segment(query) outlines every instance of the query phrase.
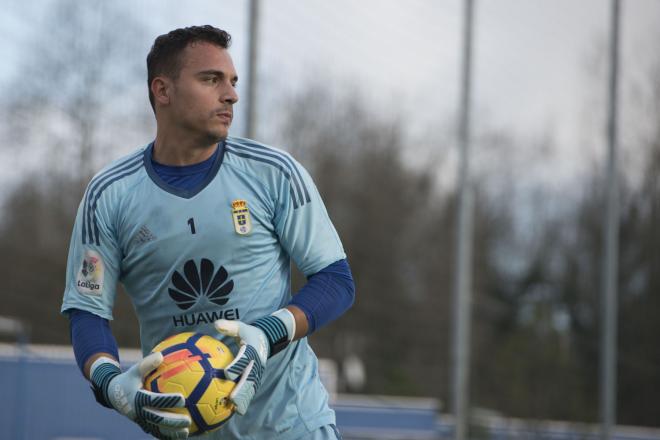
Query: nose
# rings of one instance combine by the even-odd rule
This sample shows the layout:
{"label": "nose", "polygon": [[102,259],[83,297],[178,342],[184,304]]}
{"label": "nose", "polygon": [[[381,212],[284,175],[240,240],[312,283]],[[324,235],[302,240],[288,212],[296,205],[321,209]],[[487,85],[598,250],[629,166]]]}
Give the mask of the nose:
{"label": "nose", "polygon": [[225,90],[221,97],[221,101],[228,104],[235,104],[239,99],[239,97],[236,89],[233,85],[229,84],[225,89]]}

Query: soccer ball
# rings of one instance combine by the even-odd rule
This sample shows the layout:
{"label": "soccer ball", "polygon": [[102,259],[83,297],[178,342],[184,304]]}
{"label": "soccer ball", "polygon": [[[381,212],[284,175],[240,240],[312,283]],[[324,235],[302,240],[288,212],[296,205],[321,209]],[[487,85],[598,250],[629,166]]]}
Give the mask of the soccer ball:
{"label": "soccer ball", "polygon": [[233,415],[234,405],[227,399],[236,384],[232,381],[225,379],[219,370],[230,364],[234,357],[226,345],[211,336],[190,332],[186,332],[169,337],[153,348],[152,352],[162,352],[164,360],[160,366],[145,377],[144,388],[149,391],[167,393],[181,393],[185,398],[185,407],[168,410],[189,415],[192,421],[190,428],[190,435],[197,435],[218,429]]}

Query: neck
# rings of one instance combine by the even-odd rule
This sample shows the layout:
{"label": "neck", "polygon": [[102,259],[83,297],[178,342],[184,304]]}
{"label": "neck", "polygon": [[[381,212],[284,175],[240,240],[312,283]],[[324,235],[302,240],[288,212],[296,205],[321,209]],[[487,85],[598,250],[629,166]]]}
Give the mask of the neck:
{"label": "neck", "polygon": [[153,155],[153,159],[157,162],[164,165],[184,166],[199,163],[211,157],[215,151],[218,142],[207,138],[203,140],[189,134],[185,135],[172,133],[166,133],[159,129],[154,142]]}

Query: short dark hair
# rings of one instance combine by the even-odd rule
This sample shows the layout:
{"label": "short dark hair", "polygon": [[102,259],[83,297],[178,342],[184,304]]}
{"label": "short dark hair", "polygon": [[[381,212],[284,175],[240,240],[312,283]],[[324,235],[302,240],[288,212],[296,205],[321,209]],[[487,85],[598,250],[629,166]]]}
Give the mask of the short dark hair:
{"label": "short dark hair", "polygon": [[180,59],[180,55],[187,46],[196,42],[207,42],[226,49],[231,45],[231,35],[225,31],[209,25],[202,26],[194,26],[176,29],[166,34],[161,35],[157,37],[147,56],[147,64],[149,99],[152,107],[155,112],[155,102],[153,94],[151,90],[151,84],[154,78],[160,75],[165,75],[173,79],[177,78],[181,68]]}

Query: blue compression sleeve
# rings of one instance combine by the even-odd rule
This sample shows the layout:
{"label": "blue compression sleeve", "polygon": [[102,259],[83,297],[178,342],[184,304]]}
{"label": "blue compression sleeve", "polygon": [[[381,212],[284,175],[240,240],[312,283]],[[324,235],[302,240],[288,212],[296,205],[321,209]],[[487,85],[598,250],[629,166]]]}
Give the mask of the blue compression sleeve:
{"label": "blue compression sleeve", "polygon": [[340,316],[353,304],[355,296],[355,286],[347,260],[343,259],[331,264],[310,277],[307,282],[293,298],[290,303],[301,309],[307,317],[309,327],[308,335],[312,333],[324,325]]}
{"label": "blue compression sleeve", "polygon": [[108,320],[86,311],[75,309],[71,309],[69,314],[70,324],[70,334],[76,361],[81,371],[84,372],[84,366],[86,361],[94,354],[103,352],[111,354],[119,361],[118,349],[116,341],[110,330]]}

